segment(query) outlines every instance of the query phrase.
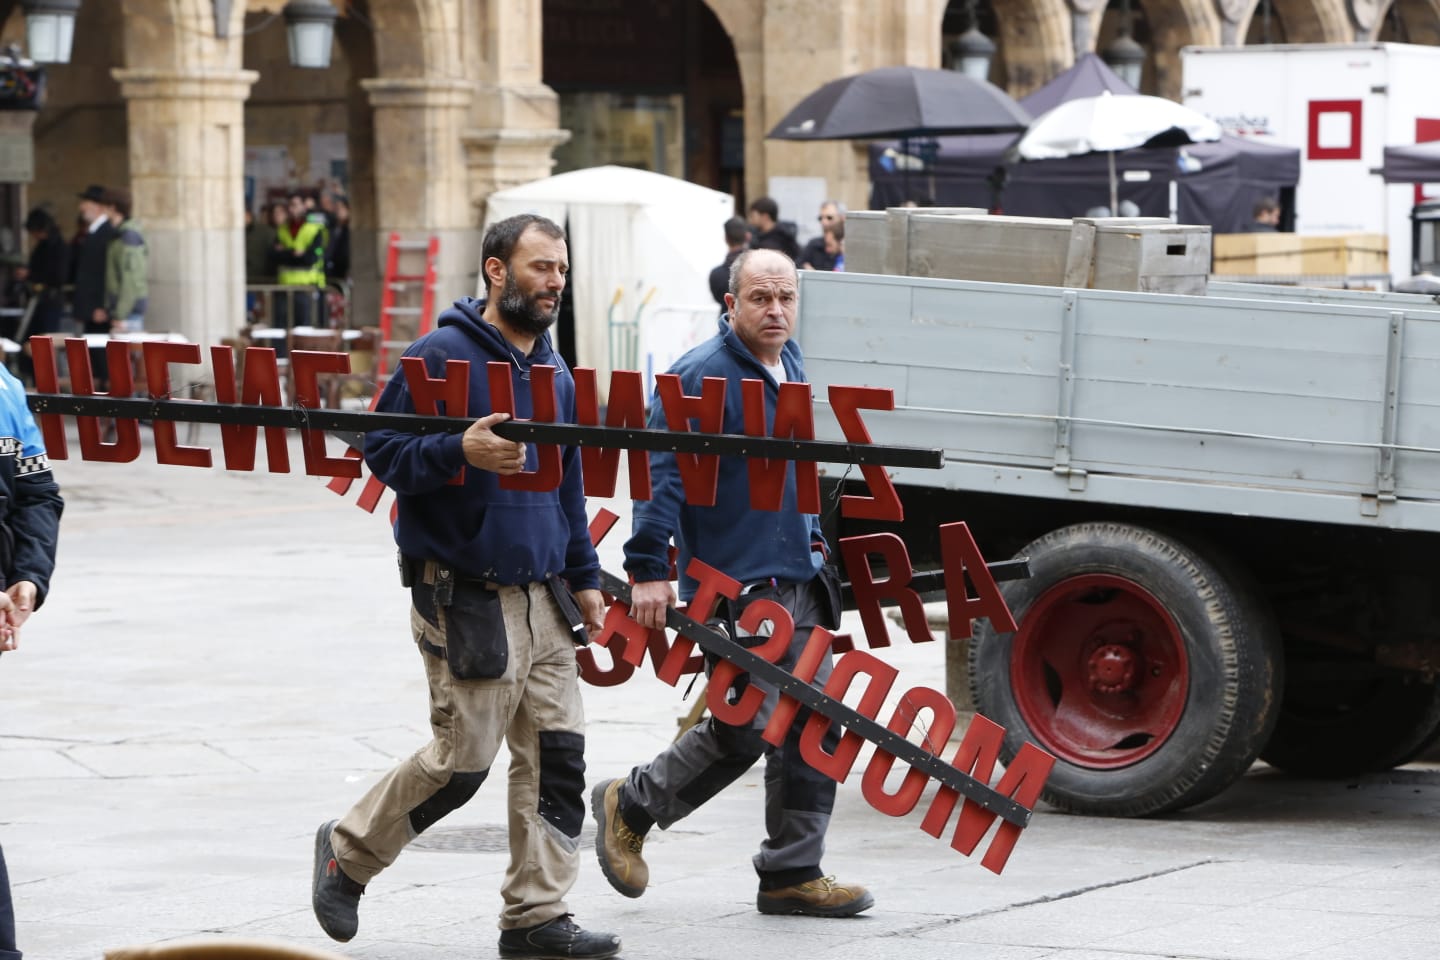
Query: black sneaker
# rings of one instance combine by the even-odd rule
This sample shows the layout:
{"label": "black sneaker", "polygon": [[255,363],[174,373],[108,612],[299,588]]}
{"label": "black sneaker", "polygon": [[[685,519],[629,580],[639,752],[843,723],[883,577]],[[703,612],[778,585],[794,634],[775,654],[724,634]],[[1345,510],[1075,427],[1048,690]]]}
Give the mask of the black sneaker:
{"label": "black sneaker", "polygon": [[354,937],[358,929],[358,903],[366,887],[354,881],[345,874],[338,864],[331,841],[331,834],[338,821],[332,820],[321,825],[316,834],[312,891],[312,904],[317,920],[324,931],[336,941],[347,942]]}
{"label": "black sneaker", "polygon": [[529,958],[533,960],[571,960],[575,958],[591,958],[599,960],[616,956],[621,948],[620,938],[614,934],[586,932],[571,920],[571,913],[562,915],[537,926],[502,930],[499,940],[499,955],[506,958]]}

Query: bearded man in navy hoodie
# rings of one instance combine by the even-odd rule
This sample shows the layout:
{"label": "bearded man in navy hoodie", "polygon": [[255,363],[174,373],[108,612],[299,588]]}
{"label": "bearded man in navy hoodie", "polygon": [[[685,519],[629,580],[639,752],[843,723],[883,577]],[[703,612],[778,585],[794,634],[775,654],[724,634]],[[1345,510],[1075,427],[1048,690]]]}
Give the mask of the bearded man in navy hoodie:
{"label": "bearded man in navy hoodie", "polygon": [[[803,760],[798,741],[810,712],[801,710],[777,749],[760,737],[778,702],[778,690],[767,682],[743,674],[733,685],[738,694],[748,683],[764,691],[764,701],[753,722],[740,728],[708,716],[650,762],[632,769],[627,777],[601,782],[592,791],[592,811],[597,823],[596,851],[605,877],[623,896],[640,897],[648,884],[649,869],[642,856],[643,839],[654,825],[665,829],[690,814],[765,756],[765,838],[752,861],[758,876],[757,908],[760,913],[850,917],[872,906],[875,899],[865,887],[826,876],[820,865],[837,784]],[[674,453],[651,453],[652,499],[635,503],[632,535],[625,545],[625,567],[633,577],[631,617],[641,625],[660,630],[676,596],[667,578],[669,541],[679,548],[680,598],[691,600],[698,584],[684,572],[693,556],[742,583],[739,599],[720,614],[729,634],[748,647],[765,641],[735,628],[745,606],[761,598],[780,603],[790,614],[796,629],[778,665],[792,672],[815,626],[837,628],[840,614],[839,580],[827,559],[818,516],[799,510],[794,465],[788,465],[780,510],[761,510],[750,507],[747,461],[739,457],[721,457],[715,505],[702,506],[686,503]],[[671,367],[687,395],[699,395],[707,378],[725,378],[723,433],[746,433],[742,380],[755,379],[763,384],[767,433],[773,428],[781,383],[805,381],[802,355],[792,340],[798,305],[797,275],[793,260],[776,250],[754,249],[741,254],[732,265],[726,304],[729,311],[715,337],[686,353]],[[648,427],[665,428],[664,408],[658,399],[652,404]],[[823,740],[826,751],[833,752],[840,736],[832,723]],[[828,651],[814,682],[822,686],[832,670]]]}
{"label": "bearded man in navy hoodie", "polygon": [[[480,417],[463,435],[420,435],[377,429],[364,438],[366,463],[397,495],[396,535],[404,584],[411,591],[411,628],[429,683],[433,741],[383,777],[341,820],[324,823],[316,834],[312,898],[317,919],[330,937],[347,942],[357,933],[359,899],[366,886],[415,836],[475,795],[504,739],[511,750],[508,805],[510,861],[502,886],[499,949],[501,957],[611,958],[621,949],[618,936],[584,931],[571,920],[564,898],[576,879],[584,800],[584,733],[574,645],[599,629],[603,616],[597,557],[588,533],[578,449],[564,448],[560,488],[546,491],[503,489],[500,478],[538,467],[537,451],[499,437],[490,428],[507,418],[489,392],[486,362],[507,364],[517,418],[533,417],[532,367],[553,365],[557,419],[575,422],[574,379],[545,334],[557,316],[568,267],[564,232],[543,216],[521,215],[492,224],[481,242],[487,300],[463,299],[441,315],[435,331],[418,339],[404,354],[422,359],[431,378],[443,378],[449,359],[470,362],[468,415]],[[405,377],[397,374],[386,386],[377,409],[397,413],[417,412]]]}

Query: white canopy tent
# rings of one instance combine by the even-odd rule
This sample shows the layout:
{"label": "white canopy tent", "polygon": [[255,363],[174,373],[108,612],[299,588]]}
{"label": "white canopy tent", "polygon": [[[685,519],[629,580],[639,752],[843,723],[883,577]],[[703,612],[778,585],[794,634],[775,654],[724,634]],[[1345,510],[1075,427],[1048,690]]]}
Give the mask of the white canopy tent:
{"label": "white canopy tent", "polygon": [[718,309],[709,291],[708,274],[726,255],[722,224],[735,213],[731,195],[660,174],[619,166],[602,166],[561,174],[490,194],[485,225],[523,212],[543,215],[567,229],[574,282],[565,295],[572,298],[575,318],[575,355],[581,365],[596,368],[604,396],[611,369],[641,369],[646,373],[647,391],[652,378],[689,347],[713,335]]}

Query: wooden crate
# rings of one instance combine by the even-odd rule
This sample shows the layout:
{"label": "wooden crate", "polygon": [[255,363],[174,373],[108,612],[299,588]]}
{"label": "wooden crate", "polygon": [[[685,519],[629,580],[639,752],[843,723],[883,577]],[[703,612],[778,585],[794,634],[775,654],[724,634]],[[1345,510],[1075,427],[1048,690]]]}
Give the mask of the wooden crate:
{"label": "wooden crate", "polygon": [[[853,214],[847,220],[847,268],[849,272],[1107,289],[1203,294],[1208,279],[1210,250],[1208,227],[1176,225],[1162,218],[1078,218],[1074,220],[986,215],[979,211],[941,211],[921,209]],[[851,253],[852,218],[859,217],[859,254]]]}
{"label": "wooden crate", "polygon": [[1263,232],[1259,233],[1217,234],[1213,237],[1213,272],[1217,274],[1246,276],[1267,275],[1298,275],[1303,273],[1301,237],[1290,233]]}
{"label": "wooden crate", "polygon": [[1378,274],[1389,274],[1388,237],[1382,234],[1355,233],[1324,236],[1301,236],[1302,273],[1309,276],[1340,276]]}

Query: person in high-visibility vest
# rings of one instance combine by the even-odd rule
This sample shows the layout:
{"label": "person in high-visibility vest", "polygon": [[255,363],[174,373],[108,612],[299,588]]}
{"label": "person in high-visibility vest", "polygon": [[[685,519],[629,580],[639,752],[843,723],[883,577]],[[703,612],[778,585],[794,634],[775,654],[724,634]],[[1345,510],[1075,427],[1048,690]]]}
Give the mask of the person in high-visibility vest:
{"label": "person in high-visibility vest", "polygon": [[[308,288],[276,296],[276,324],[283,327],[308,325],[313,320],[318,325],[324,325],[325,316],[318,308],[320,294],[326,284],[324,259],[329,234],[324,224],[307,218],[304,194],[294,190],[287,199],[287,220],[278,228],[274,250],[275,273],[278,285]],[[289,301],[294,303],[293,315],[289,307]]]}

